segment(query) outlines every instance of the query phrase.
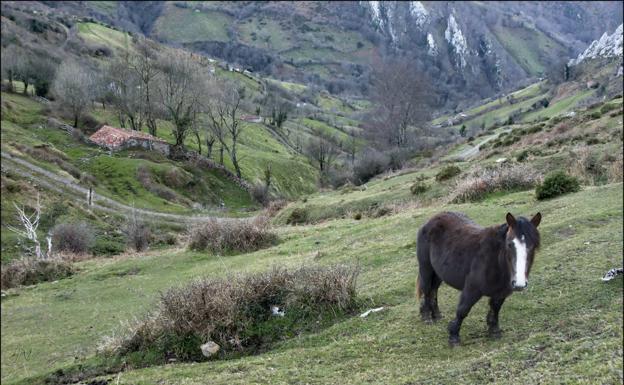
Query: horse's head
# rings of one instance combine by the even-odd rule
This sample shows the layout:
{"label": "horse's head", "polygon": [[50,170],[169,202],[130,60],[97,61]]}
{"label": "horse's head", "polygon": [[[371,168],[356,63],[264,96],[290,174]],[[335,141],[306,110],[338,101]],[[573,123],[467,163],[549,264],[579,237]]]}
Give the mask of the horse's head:
{"label": "horse's head", "polygon": [[518,291],[522,290],[528,286],[528,277],[533,261],[535,252],[538,248],[540,243],[540,237],[537,228],[541,220],[541,215],[539,212],[529,220],[523,217],[515,218],[511,213],[507,213],[506,220],[508,227],[505,237],[505,246],[506,250],[505,254],[511,270],[511,289]]}

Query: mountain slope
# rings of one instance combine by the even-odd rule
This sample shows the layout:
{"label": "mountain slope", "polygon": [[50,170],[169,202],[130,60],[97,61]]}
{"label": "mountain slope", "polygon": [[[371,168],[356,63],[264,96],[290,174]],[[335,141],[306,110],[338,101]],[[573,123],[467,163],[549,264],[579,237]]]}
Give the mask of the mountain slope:
{"label": "mountain slope", "polygon": [[168,44],[184,46],[199,52],[240,64],[251,69],[275,76],[317,83],[335,92],[361,92],[368,81],[369,65],[379,58],[407,54],[413,58],[414,70],[427,73],[441,91],[441,103],[455,103],[468,96],[486,97],[517,86],[518,82],[529,77],[543,76],[548,68],[566,58],[575,57],[593,40],[622,23],[622,4],[618,2],[489,2],[386,2],[382,1],[358,2],[170,2],[97,2],[78,5],[74,2],[61,2],[51,5],[57,9],[91,16],[132,31],[145,34]]}

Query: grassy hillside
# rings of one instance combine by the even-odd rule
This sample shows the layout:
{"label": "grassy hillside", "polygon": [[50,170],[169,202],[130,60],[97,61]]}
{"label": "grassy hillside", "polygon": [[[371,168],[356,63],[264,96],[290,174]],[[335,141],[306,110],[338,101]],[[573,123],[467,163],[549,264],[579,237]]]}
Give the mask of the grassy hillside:
{"label": "grassy hillside", "polygon": [[[156,382],[203,384],[208,375],[214,383],[351,383],[374,382],[449,383],[506,382],[510,374],[521,383],[536,383],[555,377],[566,383],[616,383],[622,379],[622,277],[604,284],[599,279],[605,271],[621,263],[623,236],[622,183],[608,183],[607,178],[585,181],[582,191],[546,201],[536,201],[533,190],[491,193],[477,203],[447,204],[457,181],[437,181],[435,176],[447,164],[435,163],[422,167],[381,176],[360,187],[347,186],[336,191],[313,194],[290,204],[274,220],[280,240],[277,245],[252,253],[222,256],[188,251],[182,248],[160,249],[108,259],[95,259],[77,263],[78,273],[71,278],[8,291],[2,301],[2,382],[10,384],[42,383],[53,374],[87,371],[107,362],[93,356],[99,341],[122,330],[126,322],[151,310],[162,291],[199,277],[221,277],[236,273],[263,271],[273,266],[356,264],[361,270],[358,288],[362,309],[384,306],[384,310],[361,319],[357,314],[335,320],[334,324],[285,338],[261,354],[191,364],[177,363],[141,369],[130,367],[122,373],[101,376],[123,384],[150,384]],[[542,245],[531,273],[529,290],[509,297],[501,313],[502,340],[490,340],[486,335],[487,302],[483,299],[473,309],[462,327],[463,346],[448,349],[446,325],[454,313],[459,293],[444,285],[438,295],[444,321],[430,326],[420,322],[414,292],[416,231],[429,217],[442,210],[462,211],[482,225],[501,224],[507,211],[527,216],[540,210],[544,218],[540,226]],[[540,126],[533,123],[513,124],[447,150],[450,160],[491,137],[473,157],[454,163],[462,170],[461,178],[474,168],[485,168],[501,156],[514,160],[526,149],[529,153],[524,163],[546,174],[551,170],[574,167],[579,149],[586,148],[605,171],[622,151],[622,101],[621,97],[577,110],[575,116],[563,117],[575,104],[549,104],[552,117]],[[66,134],[30,126],[38,122],[39,103],[12,94],[3,110],[3,151],[13,150],[16,135],[24,136],[23,144],[35,146],[44,137],[58,149],[71,154],[68,159],[91,157],[126,166],[145,159],[98,156],[96,149],[68,145]],[[245,166],[251,169],[264,156],[280,150],[279,143],[259,125],[248,126],[243,144],[259,154]],[[292,226],[283,225],[297,208],[308,212],[307,224]],[[415,197],[409,189],[419,178],[431,188]],[[157,161],[151,167],[171,167],[165,162]],[[534,90],[522,91],[532,100]]]}
{"label": "grassy hillside", "polygon": [[[280,229],[281,245],[249,255],[223,257],[172,250],[111,260],[91,261],[80,264],[81,271],[76,277],[53,284],[42,284],[2,300],[3,323],[2,383],[31,383],[32,379],[74,363],[76,357],[91,356],[97,340],[119,328],[119,322],[145,313],[156,299],[158,291],[198,276],[221,276],[233,272],[262,270],[272,265],[295,266],[301,263],[323,265],[338,262],[358,263],[363,268],[358,290],[363,298],[370,298],[369,307],[385,306],[386,310],[363,319],[355,316],[322,331],[282,342],[272,351],[256,356],[226,361],[195,364],[178,364],[126,372],[119,376],[120,383],[145,384],[161,381],[203,383],[208,372],[215,383],[262,383],[268,378],[272,383],[305,382],[314,381],[352,383],[404,380],[450,382],[461,372],[463,381],[472,382],[487,378],[503,382],[511,373],[524,384],[555,376],[565,381],[616,381],[621,370],[622,279],[606,284],[599,281],[601,273],[619,263],[622,250],[622,184],[588,189],[582,192],[546,202],[535,202],[532,192],[523,192],[490,199],[482,203],[411,209],[397,215],[358,222],[350,218],[317,225]],[[481,301],[473,310],[462,328],[465,344],[454,351],[446,347],[446,323],[454,312],[458,293],[444,286],[439,297],[444,321],[431,327],[418,320],[418,307],[413,295],[416,272],[414,237],[417,229],[431,214],[446,209],[465,212],[482,224],[500,223],[507,211],[525,214],[541,211],[545,218],[542,225],[543,246],[531,274],[531,285],[528,291],[511,297],[503,308],[500,322],[505,333],[501,340],[491,341],[485,337],[486,301]],[[22,334],[25,329],[40,333]],[[49,320],[42,324],[39,319],[45,316]]]}

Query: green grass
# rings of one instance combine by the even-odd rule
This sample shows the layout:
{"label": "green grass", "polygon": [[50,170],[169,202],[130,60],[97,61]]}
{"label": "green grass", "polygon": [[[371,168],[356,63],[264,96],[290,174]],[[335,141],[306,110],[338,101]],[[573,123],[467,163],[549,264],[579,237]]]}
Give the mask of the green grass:
{"label": "green grass", "polygon": [[122,32],[99,24],[88,22],[84,23],[82,22],[77,24],[78,28],[78,34],[88,41],[98,43],[105,46],[122,50],[126,50],[130,48],[131,39],[128,33]]}
{"label": "green grass", "polygon": [[[275,138],[264,125],[253,123],[243,123],[244,127],[240,140],[238,150],[239,161],[244,179],[252,183],[258,183],[263,179],[265,169],[270,165],[273,173],[273,191],[286,197],[296,197],[316,191],[317,173],[303,156],[297,154]],[[167,121],[158,121],[157,136],[171,143],[175,143],[171,130],[171,123]],[[118,125],[118,119],[110,108],[105,111],[98,109],[93,114],[101,120],[107,121],[114,125]],[[191,135],[184,141],[187,148],[198,150],[195,137]],[[224,158],[225,166],[231,171],[235,170],[226,152]],[[218,161],[218,144],[214,145],[212,159]],[[205,152],[204,136],[202,133],[202,148]],[[230,193],[223,195],[226,203]]]}
{"label": "green grass", "polygon": [[303,118],[298,120],[298,123],[307,127],[313,131],[317,131],[325,135],[331,136],[345,143],[349,140],[349,135],[332,126],[329,125],[324,122],[316,120],[309,118]]}
{"label": "green grass", "polygon": [[[148,384],[160,381],[199,384],[209,375],[213,383],[284,383],[301,382],[346,383],[410,381],[456,382],[460,372],[462,382],[489,381],[506,382],[510,373],[522,384],[556,376],[561,382],[602,383],[618,382],[622,367],[621,343],[622,301],[621,278],[605,284],[598,279],[608,269],[619,263],[622,250],[622,184],[593,188],[546,202],[536,202],[531,191],[490,198],[482,203],[411,209],[397,215],[376,219],[332,221],[314,226],[280,228],[281,243],[275,247],[245,255],[222,257],[186,252],[168,251],[121,259],[88,261],[80,264],[81,272],[73,278],[20,290],[2,301],[2,383],[30,383],[32,378],[71,365],[92,354],[98,341],[120,327],[119,322],[145,313],[155,303],[159,291],[199,276],[223,276],[232,272],[261,271],[272,265],[327,264],[339,262],[358,263],[362,269],[359,289],[361,297],[370,299],[370,307],[384,305],[388,309],[365,318],[352,317],[326,329],[283,341],[268,353],[237,359],[197,364],[178,364],[123,372],[119,377],[119,384]],[[446,209],[462,211],[484,225],[503,222],[506,211],[527,215],[540,210],[544,216],[541,227],[543,246],[532,269],[529,290],[508,299],[501,313],[501,325],[505,333],[501,340],[488,340],[485,331],[486,300],[476,305],[462,327],[464,345],[451,351],[446,345],[446,324],[455,310],[458,292],[443,285],[438,297],[445,322],[428,326],[418,320],[418,307],[413,295],[416,272],[414,236],[419,226],[434,213]],[[315,260],[316,251],[321,251],[322,258]]]}
{"label": "green grass", "polygon": [[[481,103],[477,106],[473,108],[462,112],[467,115],[469,119],[487,110],[496,110],[504,107],[505,106],[511,106],[505,96],[485,103]],[[540,82],[537,82],[517,91],[510,93],[516,101],[520,99],[533,98],[541,94],[542,94],[542,86],[544,85],[544,81]],[[441,124],[447,120],[452,116],[447,115],[436,118],[430,122],[434,125]]]}
{"label": "green grass", "polygon": [[307,88],[307,86],[298,83],[283,81],[278,80],[269,78],[267,78],[267,82],[268,81],[279,86],[289,91],[297,93],[303,93]]}
{"label": "green grass", "polygon": [[515,28],[509,27],[493,26],[492,31],[498,40],[510,53],[521,67],[531,75],[539,75],[544,73],[546,69],[546,64],[544,56],[548,57],[555,58],[560,54],[564,54],[564,51],[560,44],[550,38],[542,32],[533,27],[525,25]]}
{"label": "green grass", "polygon": [[530,113],[523,116],[522,121],[527,122],[542,118],[551,118],[574,109],[578,103],[590,97],[595,92],[592,90],[585,90],[580,92],[579,92],[551,103],[547,108]]}
{"label": "green grass", "polygon": [[295,43],[288,28],[281,27],[283,24],[273,19],[260,17],[254,17],[244,20],[238,24],[238,30],[241,41],[248,45],[263,49],[267,49],[279,51],[291,48]]}
{"label": "green grass", "polygon": [[227,33],[227,28],[231,22],[231,17],[224,13],[216,11],[206,10],[197,11],[191,8],[180,8],[173,5],[167,5],[167,10],[157,20],[154,27],[154,31],[156,35],[171,42],[184,43],[189,43],[201,41],[219,41],[224,42],[229,40]]}
{"label": "green grass", "polygon": [[[145,154],[141,151],[126,151],[109,155],[107,151],[78,142],[65,132],[58,129],[45,127],[41,113],[42,108],[40,104],[20,95],[2,93],[2,97],[4,104],[1,134],[3,151],[15,152],[17,144],[33,147],[37,145],[46,144],[66,155],[68,162],[97,179],[98,183],[95,189],[97,193],[127,203],[134,203],[136,207],[165,212],[190,212],[191,208],[183,204],[168,201],[149,191],[137,181],[137,168],[144,167],[157,174],[163,174],[168,170],[182,165],[164,158],[152,157],[148,159],[141,159]],[[216,170],[204,170],[192,169],[192,187],[180,187],[176,193],[192,201],[198,201],[208,206],[218,207],[222,201],[230,210],[245,210],[255,208],[250,196],[232,181],[224,177]],[[96,109],[93,114],[99,119],[114,125],[118,123],[116,115],[110,108],[108,110]],[[55,164],[44,162],[22,154],[21,156],[47,170],[68,176]],[[167,122],[159,121],[159,135],[169,140],[171,135]]]}

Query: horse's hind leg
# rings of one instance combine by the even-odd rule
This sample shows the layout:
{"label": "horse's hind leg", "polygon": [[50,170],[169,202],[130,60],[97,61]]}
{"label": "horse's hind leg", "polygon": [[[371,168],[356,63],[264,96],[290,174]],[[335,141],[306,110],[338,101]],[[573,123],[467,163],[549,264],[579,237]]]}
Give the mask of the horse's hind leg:
{"label": "horse's hind leg", "polygon": [[420,312],[422,320],[428,323],[440,319],[440,314],[437,302],[437,290],[440,285],[441,281],[437,276],[431,267],[432,266],[421,265],[419,275],[419,289],[423,296],[420,307]]}
{"label": "horse's hind leg", "polygon": [[442,318],[440,312],[438,305],[437,295],[438,289],[442,282],[441,278],[434,273],[431,285],[431,314],[433,321],[437,321]]}

